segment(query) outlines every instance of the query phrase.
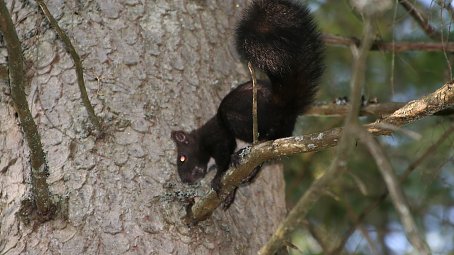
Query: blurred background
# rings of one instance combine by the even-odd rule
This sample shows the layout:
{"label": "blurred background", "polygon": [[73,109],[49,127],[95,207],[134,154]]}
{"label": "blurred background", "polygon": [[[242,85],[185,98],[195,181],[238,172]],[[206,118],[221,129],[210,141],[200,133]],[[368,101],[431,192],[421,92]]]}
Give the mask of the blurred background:
{"label": "blurred background", "polygon": [[[294,235],[295,248],[292,254],[416,254],[405,235],[401,222],[386,192],[386,187],[373,159],[366,149],[358,142],[346,169],[335,184],[311,210],[302,230]],[[401,184],[409,202],[412,215],[434,254],[454,254],[454,114],[428,117],[405,127],[391,136],[378,138],[391,162],[394,169],[401,178]],[[398,52],[378,50],[371,51],[368,58],[364,96],[369,99],[377,98],[378,102],[407,102],[433,92],[452,79],[453,54],[442,50],[432,51],[418,50]],[[451,2],[444,1],[416,0],[408,1],[427,17],[429,22],[441,35],[438,40],[429,36],[401,4],[393,0],[393,7],[373,21],[377,41],[390,42],[422,42],[441,43],[453,40],[451,29],[453,14]],[[287,188],[287,205],[291,209],[313,181],[327,170],[336,150],[330,149],[321,152],[300,154],[284,160]],[[362,17],[354,11],[348,0],[309,0],[309,4],[323,33],[348,38],[361,38],[363,28]],[[326,69],[317,100],[331,102],[336,98],[349,95],[352,70],[352,52],[350,46],[326,45]],[[343,125],[343,116],[302,116],[295,131],[295,135],[318,132]],[[373,122],[379,115],[360,118],[363,123]]]}

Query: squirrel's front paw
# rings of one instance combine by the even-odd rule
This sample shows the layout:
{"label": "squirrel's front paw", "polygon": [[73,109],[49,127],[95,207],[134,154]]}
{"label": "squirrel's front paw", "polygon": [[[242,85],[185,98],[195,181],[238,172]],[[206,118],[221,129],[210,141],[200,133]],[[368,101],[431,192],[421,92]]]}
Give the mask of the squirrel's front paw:
{"label": "squirrel's front paw", "polygon": [[[227,210],[231,205],[234,201],[237,189],[236,187],[224,200],[222,203],[222,208],[225,210]],[[223,178],[218,178],[216,177],[212,180],[211,185],[212,189],[216,192],[218,197],[220,196],[221,186],[222,188],[221,179]]]}
{"label": "squirrel's front paw", "polygon": [[224,211],[225,210],[229,209],[229,208],[233,203],[235,199],[236,193],[236,192],[238,188],[235,188],[225,199],[222,203],[222,207]]}
{"label": "squirrel's front paw", "polygon": [[250,174],[249,176],[242,180],[241,184],[250,184],[254,182],[257,178],[258,174],[260,171],[262,167],[262,164],[261,164],[254,168],[254,169]]}
{"label": "squirrel's front paw", "polygon": [[239,150],[232,154],[231,158],[231,162],[230,165],[234,167],[236,167],[239,165],[240,165],[241,160],[243,159],[245,155],[249,154],[251,149],[251,146],[247,146]]}
{"label": "squirrel's front paw", "polygon": [[216,192],[219,197],[219,193],[221,189],[221,179],[223,178],[215,176],[211,183],[211,187],[215,192],[216,190]]}

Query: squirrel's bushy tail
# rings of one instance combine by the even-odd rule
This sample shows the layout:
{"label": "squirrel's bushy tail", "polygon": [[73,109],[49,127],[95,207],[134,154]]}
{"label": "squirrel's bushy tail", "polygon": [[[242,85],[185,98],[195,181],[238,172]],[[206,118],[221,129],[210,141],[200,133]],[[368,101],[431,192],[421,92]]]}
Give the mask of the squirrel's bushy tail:
{"label": "squirrel's bushy tail", "polygon": [[324,68],[323,61],[324,46],[319,32],[307,7],[297,2],[289,0],[255,0],[246,10],[237,28],[236,46],[240,55],[267,74],[273,84],[273,93],[281,93],[281,100],[287,100],[290,107],[299,112],[304,111],[313,99]]}

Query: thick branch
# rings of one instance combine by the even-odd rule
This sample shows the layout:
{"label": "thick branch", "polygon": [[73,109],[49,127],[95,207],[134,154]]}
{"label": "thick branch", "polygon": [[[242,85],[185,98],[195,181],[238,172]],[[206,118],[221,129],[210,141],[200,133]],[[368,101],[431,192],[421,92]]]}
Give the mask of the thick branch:
{"label": "thick branch", "polygon": [[61,39],[73,60],[77,77],[78,84],[81,96],[82,101],[87,111],[90,120],[93,125],[98,132],[101,132],[101,126],[97,116],[96,115],[87,93],[84,81],[82,63],[78,54],[67,35],[60,27],[55,19],[50,12],[45,4],[42,0],[36,0],[41,9],[46,17]]}
{"label": "thick branch", "polygon": [[[250,175],[254,168],[267,160],[279,158],[279,157],[304,152],[319,151],[337,145],[343,130],[342,128],[335,128],[324,132],[293,137],[284,138],[272,141],[268,141],[246,149],[242,150],[241,161],[239,166],[230,168],[222,180],[222,188],[218,197],[215,191],[211,190],[208,194],[196,202],[190,210],[187,220],[193,224],[205,219],[216,209],[231,191],[240,184],[243,179]],[[393,132],[381,123],[386,123],[395,127],[399,127],[413,122],[421,118],[432,115],[437,112],[450,107],[454,106],[454,85],[451,81],[436,91],[418,100],[411,101],[391,115],[366,126],[367,130],[374,135],[388,135]]]}
{"label": "thick branch", "polygon": [[25,75],[23,63],[23,56],[20,42],[13,24],[11,17],[3,0],[0,0],[0,29],[3,35],[5,41],[8,54],[8,61],[10,76],[11,93],[15,108],[18,114],[23,131],[30,150],[30,156],[32,171],[31,176],[34,204],[37,210],[38,215],[42,216],[42,220],[47,219],[53,215],[55,209],[50,197],[48,185],[46,181],[48,174],[48,167],[45,158],[45,154],[41,143],[41,139],[29,109],[25,93],[23,89],[26,85],[24,79]]}

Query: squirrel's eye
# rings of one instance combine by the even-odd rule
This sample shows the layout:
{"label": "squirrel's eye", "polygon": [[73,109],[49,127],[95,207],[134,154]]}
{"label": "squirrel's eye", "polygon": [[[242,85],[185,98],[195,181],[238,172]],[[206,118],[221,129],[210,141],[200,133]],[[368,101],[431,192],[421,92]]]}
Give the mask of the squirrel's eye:
{"label": "squirrel's eye", "polygon": [[184,155],[181,155],[179,159],[180,162],[182,163],[186,161],[187,159],[188,158]]}

